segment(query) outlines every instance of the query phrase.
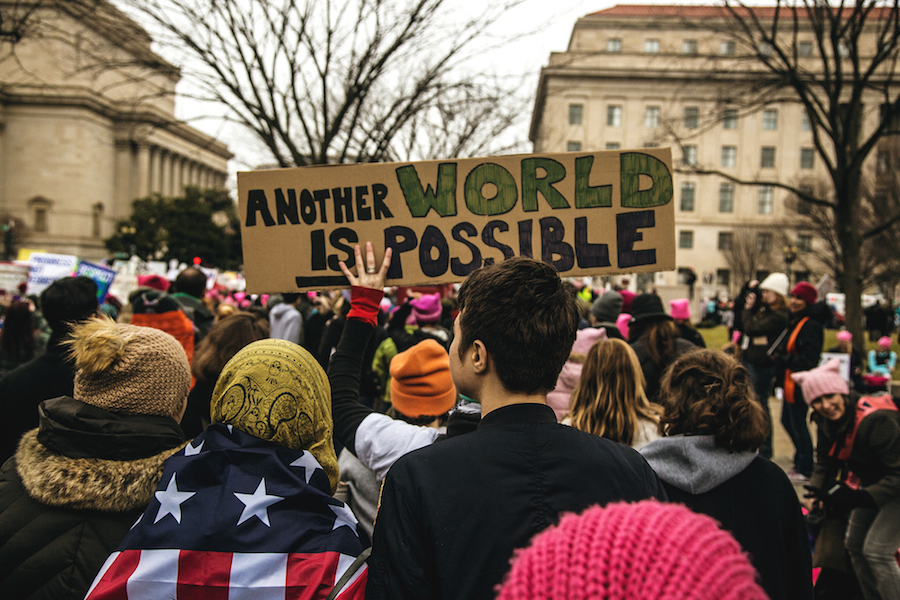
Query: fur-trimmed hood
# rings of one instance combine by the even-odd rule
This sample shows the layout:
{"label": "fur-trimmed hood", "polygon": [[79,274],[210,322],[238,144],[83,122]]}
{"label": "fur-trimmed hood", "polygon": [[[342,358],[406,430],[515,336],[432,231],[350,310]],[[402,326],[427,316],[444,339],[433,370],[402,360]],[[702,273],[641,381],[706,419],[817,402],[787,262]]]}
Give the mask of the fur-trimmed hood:
{"label": "fur-trimmed hood", "polygon": [[72,458],[52,452],[38,441],[38,428],[23,434],[15,456],[17,471],[29,496],[45,505],[83,510],[93,510],[121,512],[142,508],[150,502],[163,472],[163,464],[166,459],[183,448],[185,443],[150,457],[123,461],[94,458]]}

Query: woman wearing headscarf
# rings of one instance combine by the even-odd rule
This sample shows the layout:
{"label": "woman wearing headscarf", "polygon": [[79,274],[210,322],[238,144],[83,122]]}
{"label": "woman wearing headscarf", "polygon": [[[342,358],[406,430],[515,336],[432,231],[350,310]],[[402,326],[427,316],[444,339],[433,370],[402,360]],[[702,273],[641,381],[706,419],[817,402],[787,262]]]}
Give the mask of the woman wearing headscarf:
{"label": "woman wearing headscarf", "polygon": [[69,342],[76,369],[73,397],[64,396],[42,402],[39,409],[40,427],[24,434],[13,458],[6,462],[0,475],[0,589],[5,599],[81,600],[112,549],[117,546],[152,499],[163,470],[164,461],[184,445],[179,422],[183,413],[190,383],[190,371],[184,350],[172,336],[157,329],[120,324],[98,317],[76,326]]}
{"label": "woman wearing headscarf", "polygon": [[791,375],[795,382],[803,388],[803,397],[814,410],[813,420],[818,426],[817,461],[809,483],[806,504],[808,509],[823,508],[833,517],[849,517],[844,541],[865,600],[884,600],[900,598],[900,567],[895,559],[900,542],[900,414],[892,398],[886,394],[874,397],[851,396],[846,381],[839,375],[839,360],[832,359],[820,367]]}
{"label": "woman wearing headscarf", "polygon": [[665,412],[659,424],[665,436],[644,446],[640,451],[662,481],[670,501],[684,504],[692,510],[710,515],[730,531],[748,554],[761,577],[761,585],[772,600],[811,600],[813,596],[808,535],[795,491],[782,469],[757,453],[771,424],[755,399],[746,369],[732,357],[720,352],[702,349],[684,355],[674,363],[663,379],[660,400]]}
{"label": "woman wearing headscarf", "polygon": [[212,424],[180,453],[168,460],[154,499],[95,580],[89,600],[111,597],[127,589],[130,600],[173,597],[176,586],[190,586],[205,593],[237,594],[244,590],[271,597],[362,599],[368,576],[364,562],[369,541],[347,506],[331,496],[338,486],[338,466],[332,439],[331,390],[324,371],[314,357],[301,346],[284,340],[262,339],[243,347],[224,367],[214,389],[210,409]]}

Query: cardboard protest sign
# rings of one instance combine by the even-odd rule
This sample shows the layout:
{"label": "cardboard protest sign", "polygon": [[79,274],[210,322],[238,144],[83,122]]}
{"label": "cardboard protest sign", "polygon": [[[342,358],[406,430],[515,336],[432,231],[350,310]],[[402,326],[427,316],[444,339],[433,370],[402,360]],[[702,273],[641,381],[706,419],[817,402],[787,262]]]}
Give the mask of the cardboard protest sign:
{"label": "cardboard protest sign", "polygon": [[98,288],[97,296],[100,303],[104,300],[117,273],[115,270],[102,266],[83,261],[78,264],[76,275],[89,277],[94,280]]}
{"label": "cardboard protest sign", "polygon": [[407,163],[338,165],[238,173],[239,206],[247,290],[256,294],[347,287],[337,262],[354,266],[353,244],[371,241],[379,257],[388,246],[394,250],[387,281],[391,285],[431,284],[458,281],[482,265],[522,255],[546,261],[564,276],[600,275],[609,273],[672,270],[675,266],[673,190],[670,149],[655,148],[630,151],[528,155]]}
{"label": "cardboard protest sign", "polygon": [[29,257],[31,268],[28,281],[28,294],[38,295],[51,284],[58,279],[72,275],[78,262],[78,257],[71,255],[32,252]]}

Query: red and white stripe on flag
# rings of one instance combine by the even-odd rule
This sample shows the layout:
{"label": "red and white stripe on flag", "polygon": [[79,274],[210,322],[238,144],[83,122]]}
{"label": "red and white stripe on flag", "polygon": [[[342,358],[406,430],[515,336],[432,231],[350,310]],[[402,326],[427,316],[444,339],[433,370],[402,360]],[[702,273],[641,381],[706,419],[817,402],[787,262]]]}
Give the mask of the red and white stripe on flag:
{"label": "red and white stripe on flag", "polygon": [[[333,552],[309,553],[236,553],[164,549],[160,550],[129,550],[113,553],[107,560],[88,592],[85,600],[136,600],[161,598],[183,600],[323,600],[356,558]],[[338,600],[363,600],[368,572],[364,564],[352,577],[338,596]]]}

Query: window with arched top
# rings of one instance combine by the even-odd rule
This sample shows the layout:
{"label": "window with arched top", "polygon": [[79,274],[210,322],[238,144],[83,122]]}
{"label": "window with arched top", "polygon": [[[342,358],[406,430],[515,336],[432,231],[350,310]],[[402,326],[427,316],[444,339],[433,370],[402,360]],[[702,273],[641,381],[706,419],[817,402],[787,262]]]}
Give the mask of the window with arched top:
{"label": "window with arched top", "polygon": [[27,202],[33,216],[32,228],[35,233],[45,233],[49,230],[48,223],[48,214],[52,205],[51,201],[43,197],[36,197]]}

